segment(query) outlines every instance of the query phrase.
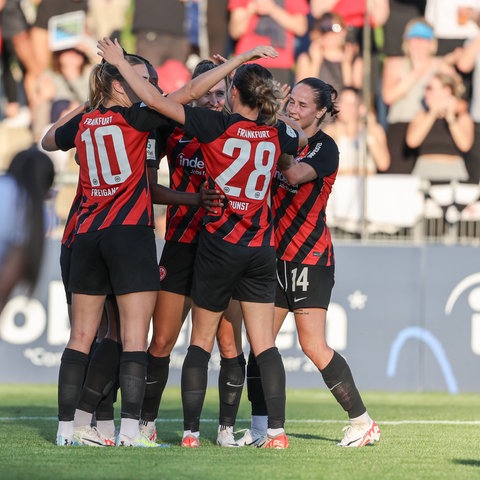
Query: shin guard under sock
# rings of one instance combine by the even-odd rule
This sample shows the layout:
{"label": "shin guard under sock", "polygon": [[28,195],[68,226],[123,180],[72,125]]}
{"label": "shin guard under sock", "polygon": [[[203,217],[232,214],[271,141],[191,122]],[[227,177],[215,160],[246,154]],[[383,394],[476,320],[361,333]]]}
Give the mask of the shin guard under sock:
{"label": "shin guard under sock", "polygon": [[147,380],[145,390],[145,394],[142,407],[141,416],[142,420],[147,421],[153,421],[157,418],[160,402],[168,379],[169,371],[170,356],[164,357],[156,357],[147,352]]}
{"label": "shin guard under sock", "polygon": [[193,432],[199,431],[200,417],[203,406],[207,385],[208,377],[208,364],[210,357],[210,353],[195,345],[190,345],[182,367],[181,382],[183,412],[184,418],[184,430],[189,430]]}
{"label": "shin guard under sock", "polygon": [[334,351],[334,355],[329,363],[321,372],[323,378],[327,386],[337,401],[348,414],[349,418],[356,418],[366,412],[366,409],[356,386],[350,369],[344,357]]}
{"label": "shin guard under sock", "polygon": [[265,402],[264,393],[260,376],[260,372],[253,352],[251,351],[249,355],[248,362],[246,370],[248,398],[251,404],[251,414],[257,416],[267,416],[267,407]]}
{"label": "shin guard under sock", "polygon": [[260,372],[261,380],[268,412],[268,429],[284,428],[285,419],[286,390],[286,382],[284,366],[279,352],[276,347],[272,347],[259,354],[256,359]]}
{"label": "shin guard under sock", "polygon": [[236,358],[221,358],[220,365],[220,371],[218,380],[219,398],[220,402],[219,415],[219,424],[225,426],[234,426],[237,415],[243,389],[245,378],[245,367],[246,363],[243,353]]}
{"label": "shin guard under sock", "polygon": [[[81,396],[79,401],[78,408],[83,411],[91,413],[95,411],[102,400],[105,397],[111,392],[112,388],[116,381],[119,363],[118,343],[110,339],[105,339],[97,345],[91,358]],[[113,414],[113,401],[111,399],[111,409]],[[105,404],[105,409],[109,408]]]}
{"label": "shin guard under sock", "polygon": [[59,371],[58,388],[58,417],[60,421],[73,421],[76,407],[77,408],[83,385],[87,368],[89,358],[88,354],[83,353],[73,349],[65,348],[61,359],[61,363]]}
{"label": "shin guard under sock", "polygon": [[120,363],[119,377],[121,396],[121,417],[138,420],[140,417],[141,406],[143,401],[145,389],[145,381],[147,370],[147,352],[139,351],[134,352],[123,352],[121,356]]}

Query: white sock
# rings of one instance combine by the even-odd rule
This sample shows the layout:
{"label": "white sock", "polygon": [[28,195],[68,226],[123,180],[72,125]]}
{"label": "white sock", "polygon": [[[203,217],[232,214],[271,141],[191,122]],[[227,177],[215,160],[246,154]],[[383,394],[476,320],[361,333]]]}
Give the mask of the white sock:
{"label": "white sock", "polygon": [[285,432],[286,431],[282,428],[278,428],[272,429],[274,428],[268,428],[267,431],[268,436],[273,437],[274,437]]}
{"label": "white sock", "polygon": [[76,428],[86,426],[90,426],[92,421],[92,413],[87,412],[77,409],[76,408],[74,419],[74,428]]}
{"label": "white sock", "polygon": [[74,421],[59,421],[58,424],[57,435],[68,436],[72,436],[74,432]]}
{"label": "white sock", "polygon": [[97,420],[97,424],[96,427],[98,431],[99,431],[101,435],[107,438],[111,438],[115,436],[115,426],[113,418],[112,420]]}
{"label": "white sock", "polygon": [[200,435],[200,433],[199,431],[195,432],[193,432],[190,430],[185,430],[183,434],[183,438],[185,438],[187,436],[191,435],[198,439]]}
{"label": "white sock", "polygon": [[120,434],[126,436],[130,438],[135,438],[139,432],[139,424],[138,420],[134,419],[126,418],[121,418],[120,430]]}
{"label": "white sock", "polygon": [[252,415],[251,422],[251,429],[254,430],[261,432],[266,432],[268,427],[268,416],[266,416]]}
{"label": "white sock", "polygon": [[365,412],[365,413],[359,416],[360,417],[351,418],[349,423],[353,426],[362,428],[363,427],[370,427],[373,422],[368,413],[369,412]]}

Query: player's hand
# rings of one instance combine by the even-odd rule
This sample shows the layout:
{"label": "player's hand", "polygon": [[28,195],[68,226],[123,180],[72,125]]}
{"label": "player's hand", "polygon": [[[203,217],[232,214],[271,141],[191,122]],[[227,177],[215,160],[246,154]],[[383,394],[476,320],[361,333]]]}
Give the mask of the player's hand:
{"label": "player's hand", "polygon": [[105,61],[112,65],[117,66],[124,60],[124,51],[117,39],[113,41],[105,36],[103,39],[98,41],[97,45],[98,51],[98,55],[102,57]]}
{"label": "player's hand", "polygon": [[209,212],[215,214],[219,214],[222,203],[222,201],[225,197],[220,191],[208,188],[207,182],[204,182],[200,188],[200,205],[204,208]]}
{"label": "player's hand", "polygon": [[276,49],[271,46],[258,46],[244,53],[244,62],[246,62],[257,59],[262,58],[275,58],[279,55]]}

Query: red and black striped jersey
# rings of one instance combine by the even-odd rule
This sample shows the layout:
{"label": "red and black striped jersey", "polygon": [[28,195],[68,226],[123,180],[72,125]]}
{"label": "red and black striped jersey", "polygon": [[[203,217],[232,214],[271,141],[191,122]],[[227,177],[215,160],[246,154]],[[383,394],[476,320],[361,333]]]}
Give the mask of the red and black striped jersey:
{"label": "red and black striped jersey", "polygon": [[101,108],[78,115],[56,130],[55,139],[59,148],[65,151],[76,146],[80,167],[80,182],[82,190],[82,197],[78,212],[75,234],[107,228],[113,225],[142,225],[153,226],[153,209],[148,179],[145,153],[150,130],[169,124],[169,120],[163,116],[141,104],[135,104],[130,107],[117,106],[110,108]]}
{"label": "red and black striped jersey", "polygon": [[[169,166],[170,178],[170,187],[174,190],[184,192],[197,193],[205,179],[205,166],[199,141],[194,137],[187,136],[182,129],[177,127],[168,138],[166,146],[166,152]],[[187,243],[197,243],[202,224],[202,220],[206,210],[201,207],[194,207],[183,205],[171,205],[167,207],[165,240]]]}
{"label": "red and black striped jersey", "polygon": [[253,247],[273,245],[273,228],[271,214],[268,202],[272,178],[280,153],[294,154],[298,148],[298,133],[281,121],[275,127],[261,124],[236,114],[230,115],[202,108],[185,106],[185,131],[199,140],[205,163],[206,177],[209,187],[219,189],[226,197],[218,214],[207,213],[204,217],[204,224],[207,231],[218,236],[231,243]]}
{"label": "red and black striped jersey", "polygon": [[62,237],[61,243],[68,248],[71,248],[74,238],[75,228],[77,220],[77,213],[81,202],[82,194],[80,182],[78,182],[76,191],[66,222],[64,230]]}
{"label": "red and black striped jersey", "polygon": [[327,225],[325,212],[329,196],[336,177],[339,163],[339,154],[337,146],[333,139],[320,130],[314,136],[310,138],[307,146],[300,151],[296,158],[297,162],[306,162],[317,172],[317,179],[298,185],[290,185],[280,171],[275,172],[272,188],[272,208],[274,217],[275,239],[276,254],[279,259],[303,264],[328,266],[335,264],[333,248],[330,232]]}

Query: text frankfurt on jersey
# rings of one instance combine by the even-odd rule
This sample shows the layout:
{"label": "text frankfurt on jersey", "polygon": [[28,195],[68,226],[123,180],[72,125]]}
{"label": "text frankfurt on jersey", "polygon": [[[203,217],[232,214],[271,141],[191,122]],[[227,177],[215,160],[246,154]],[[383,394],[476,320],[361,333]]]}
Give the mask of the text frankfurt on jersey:
{"label": "text frankfurt on jersey", "polygon": [[89,117],[85,118],[84,123],[86,125],[91,126],[108,125],[112,123],[112,116],[107,116],[109,117],[105,117],[91,118]]}
{"label": "text frankfurt on jersey", "polygon": [[237,133],[238,136],[240,137],[252,139],[263,138],[270,138],[270,132],[267,130],[247,130],[242,128],[238,128]]}
{"label": "text frankfurt on jersey", "polygon": [[103,197],[112,196],[117,192],[118,188],[119,187],[116,187],[112,188],[100,189],[92,188],[91,192],[91,196],[96,197]]}

